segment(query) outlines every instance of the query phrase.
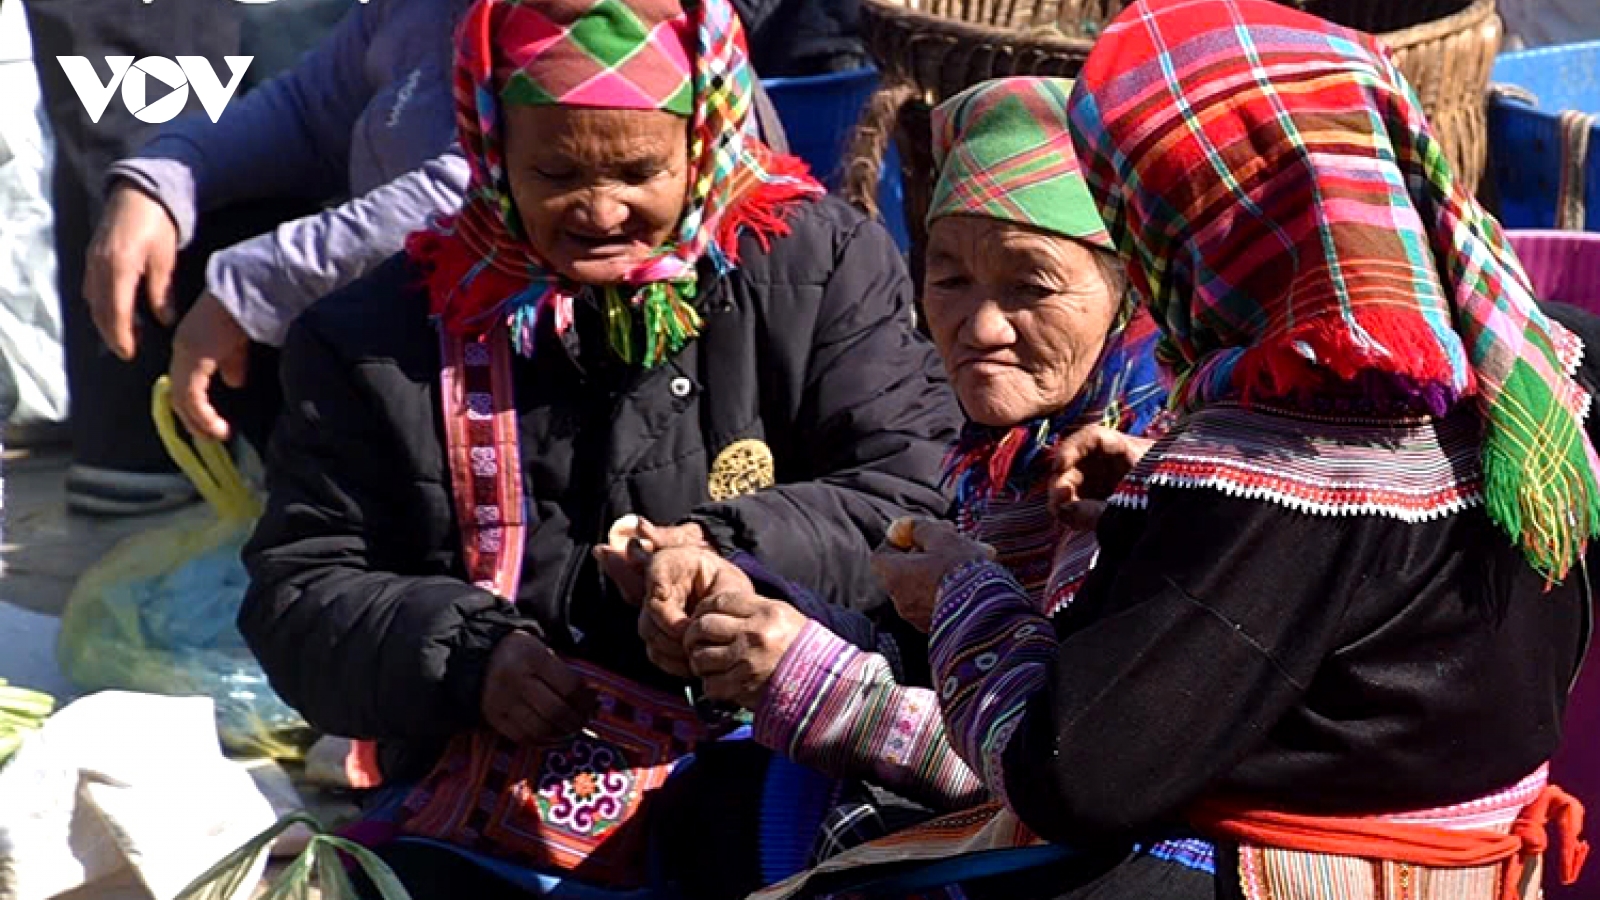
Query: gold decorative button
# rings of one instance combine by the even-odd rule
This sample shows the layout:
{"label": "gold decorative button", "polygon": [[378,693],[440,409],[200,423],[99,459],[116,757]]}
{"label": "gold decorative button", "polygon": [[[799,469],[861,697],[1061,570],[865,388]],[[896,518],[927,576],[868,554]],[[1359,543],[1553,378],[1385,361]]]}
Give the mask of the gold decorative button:
{"label": "gold decorative button", "polygon": [[750,494],[775,484],[775,462],[771,449],[760,439],[743,439],[728,445],[715,458],[708,477],[708,491],[712,500],[719,502]]}

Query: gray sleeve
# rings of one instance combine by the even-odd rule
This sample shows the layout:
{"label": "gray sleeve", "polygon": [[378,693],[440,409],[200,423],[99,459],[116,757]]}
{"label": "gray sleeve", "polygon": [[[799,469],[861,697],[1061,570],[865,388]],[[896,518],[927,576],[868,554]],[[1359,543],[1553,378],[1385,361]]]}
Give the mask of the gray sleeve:
{"label": "gray sleeve", "polygon": [[207,286],[254,341],[275,346],[281,345],[293,320],[317,299],[356,279],[402,248],[406,235],[424,226],[432,215],[456,211],[464,197],[469,176],[467,161],[454,145],[451,149],[420,167],[364,195],[320,213],[280,225],[277,229],[213,254],[207,265]]}
{"label": "gray sleeve", "polygon": [[199,213],[245,199],[270,196],[293,196],[319,200],[343,195],[347,189],[352,125],[374,93],[368,81],[360,76],[370,37],[384,4],[356,4],[336,28],[295,67],[231,102],[215,124],[204,115],[182,117],[169,124],[135,154],[108,167],[105,184],[124,178],[152,195],[168,209],[178,227],[180,246],[188,246]]}

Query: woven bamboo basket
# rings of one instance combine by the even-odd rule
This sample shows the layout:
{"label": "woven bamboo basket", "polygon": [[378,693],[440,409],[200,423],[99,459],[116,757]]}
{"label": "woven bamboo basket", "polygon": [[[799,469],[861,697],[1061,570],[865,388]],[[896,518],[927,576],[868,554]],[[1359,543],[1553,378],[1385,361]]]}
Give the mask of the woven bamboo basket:
{"label": "woven bamboo basket", "polygon": [[[906,219],[912,234],[912,266],[920,280],[925,217],[934,177],[928,117],[932,106],[981,81],[1013,75],[1076,76],[1101,30],[1129,0],[862,0],[863,30],[868,48],[883,76],[883,87],[867,105],[855,136],[843,187],[848,199],[875,213],[875,189],[889,140],[897,141],[904,166]],[[1487,152],[1486,89],[1502,33],[1494,0],[1278,0],[1340,24],[1379,35],[1418,94],[1461,183],[1474,191],[1483,174]]]}

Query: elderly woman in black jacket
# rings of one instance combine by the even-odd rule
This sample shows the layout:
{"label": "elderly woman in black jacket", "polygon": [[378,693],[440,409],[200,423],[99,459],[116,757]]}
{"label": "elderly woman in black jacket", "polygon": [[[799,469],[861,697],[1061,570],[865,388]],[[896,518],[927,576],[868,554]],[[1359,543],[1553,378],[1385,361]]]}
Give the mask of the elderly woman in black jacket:
{"label": "elderly woman in black jacket", "polygon": [[[467,204],[368,277],[319,302],[294,325],[284,351],[285,410],[269,457],[269,507],[244,555],[253,581],[239,623],[278,691],[323,731],[380,742],[389,779],[414,780],[447,751],[407,807],[411,831],[484,858],[513,859],[538,875],[634,887],[643,875],[582,864],[617,822],[566,835],[578,862],[543,853],[558,822],[535,809],[541,852],[491,838],[492,826],[428,820],[429,798],[495,789],[468,783],[450,760],[616,736],[606,730],[646,706],[677,732],[703,738],[700,724],[680,717],[684,684],[649,661],[634,622],[649,551],[696,543],[746,555],[837,602],[880,597],[868,557],[892,519],[907,512],[942,515],[949,502],[938,486],[940,461],[961,419],[932,348],[912,331],[909,283],[888,233],[823,193],[796,160],[771,153],[746,130],[750,76],[727,0],[700,2],[688,14],[672,0],[610,0],[479,0],[460,30],[457,63],[458,130],[474,171]],[[661,734],[635,733],[609,744],[635,773],[655,770],[629,753]],[[630,552],[607,549],[610,531],[635,532]],[[700,577],[692,568],[653,576],[657,585]],[[597,781],[577,780],[585,803]],[[625,811],[646,790],[619,797]],[[596,66],[621,52],[626,65]],[[428,878],[410,885],[427,900]]]}

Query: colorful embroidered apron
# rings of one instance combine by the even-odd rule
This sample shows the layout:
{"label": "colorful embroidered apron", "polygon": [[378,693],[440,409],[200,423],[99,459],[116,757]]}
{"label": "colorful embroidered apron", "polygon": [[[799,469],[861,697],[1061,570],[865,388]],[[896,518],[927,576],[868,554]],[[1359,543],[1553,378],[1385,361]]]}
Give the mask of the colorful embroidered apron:
{"label": "colorful embroidered apron", "polygon": [[[644,687],[585,662],[568,663],[596,692],[600,709],[584,733],[550,746],[518,745],[486,727],[455,737],[430,775],[407,797],[401,831],[547,872],[570,874],[587,883],[615,889],[645,886],[650,801],[678,763],[710,734],[686,700]],[[441,339],[441,400],[450,470],[467,574],[473,583],[512,603],[519,585],[527,524],[511,372],[512,345],[502,326],[478,342],[445,335]]]}

